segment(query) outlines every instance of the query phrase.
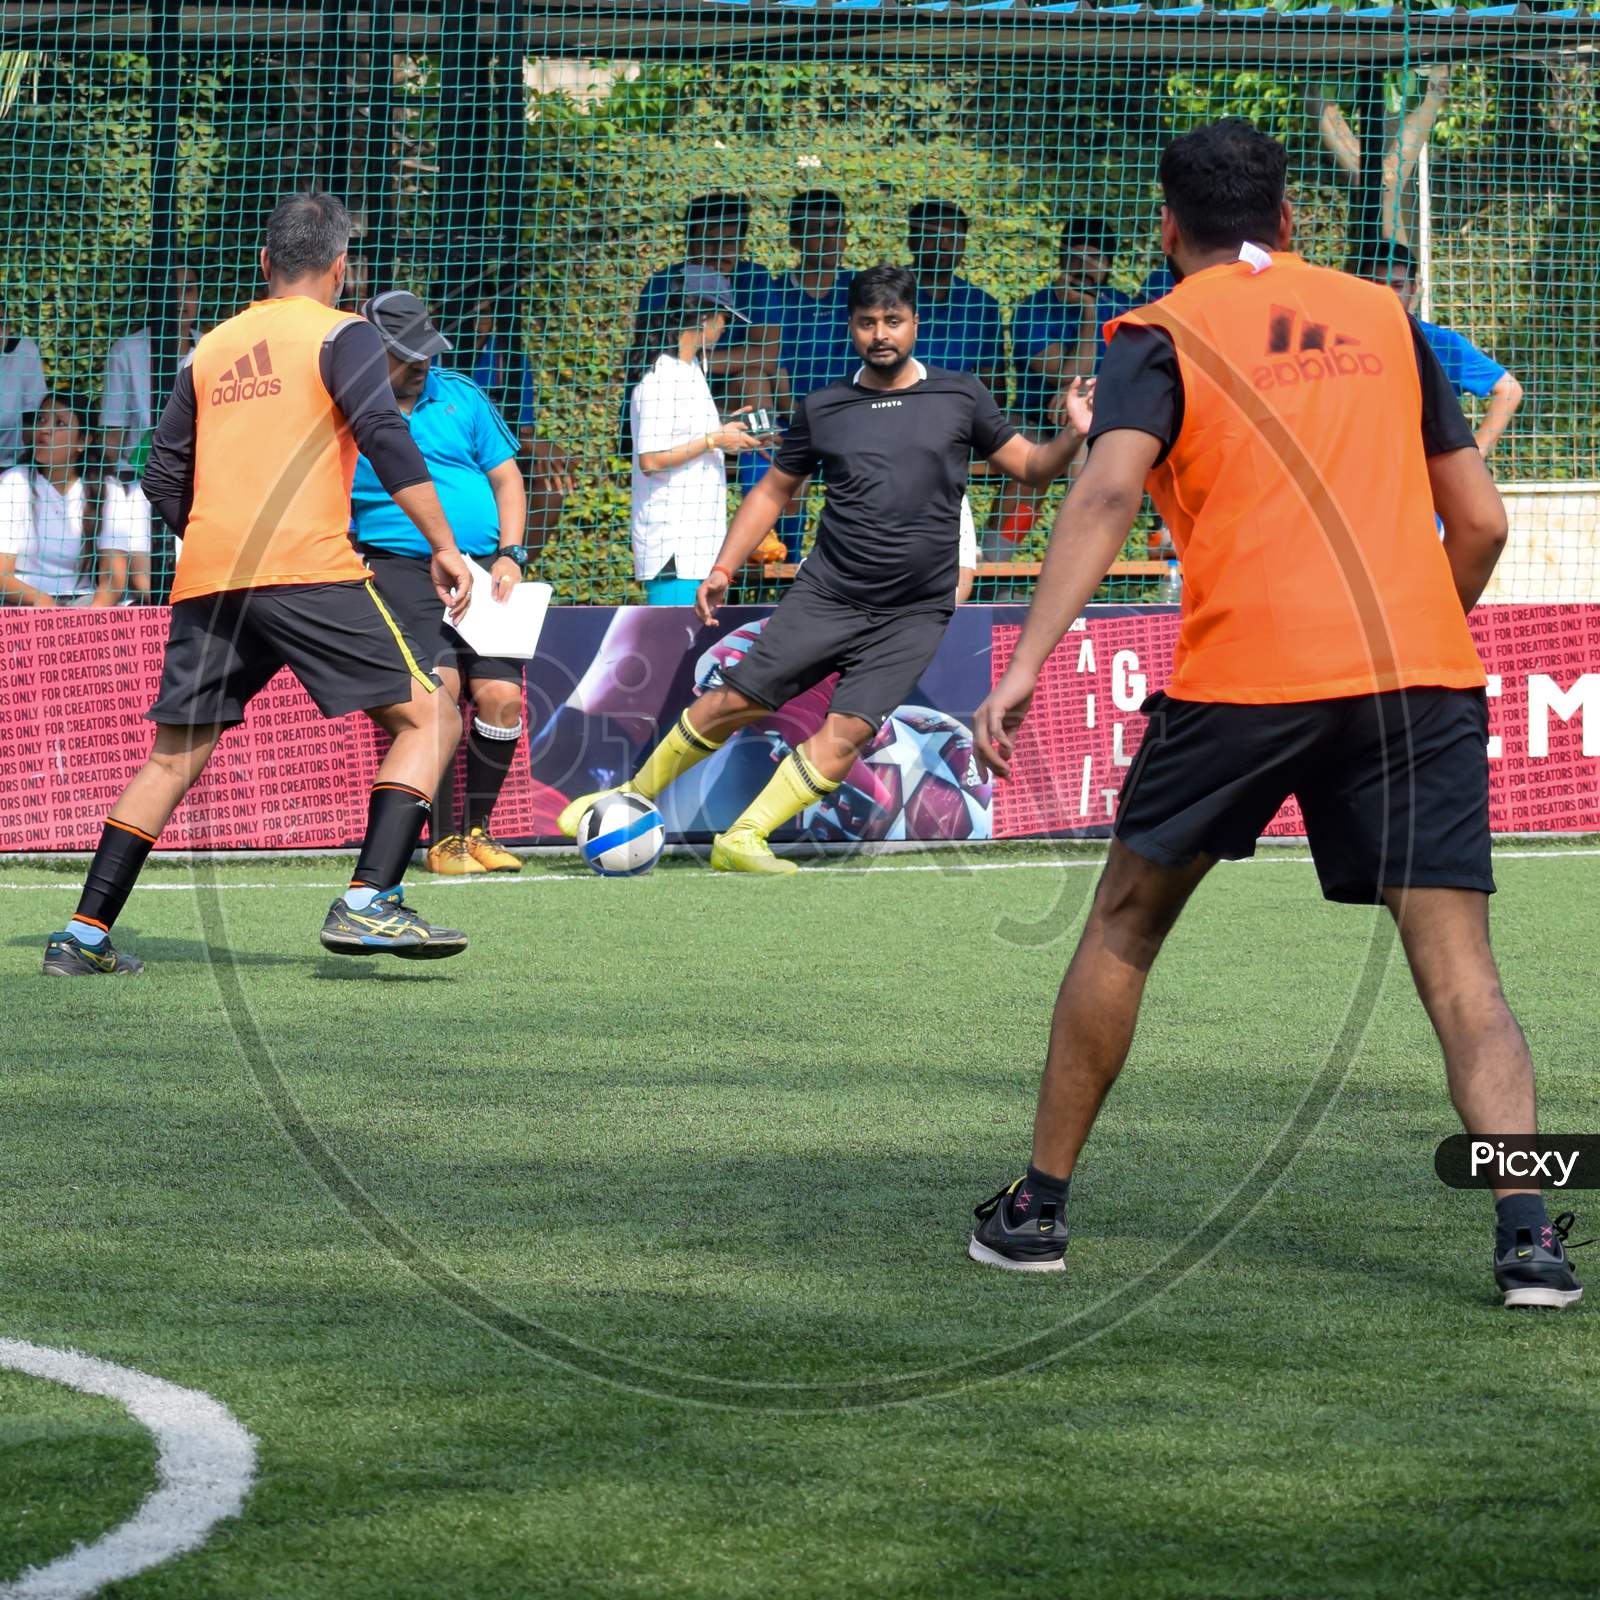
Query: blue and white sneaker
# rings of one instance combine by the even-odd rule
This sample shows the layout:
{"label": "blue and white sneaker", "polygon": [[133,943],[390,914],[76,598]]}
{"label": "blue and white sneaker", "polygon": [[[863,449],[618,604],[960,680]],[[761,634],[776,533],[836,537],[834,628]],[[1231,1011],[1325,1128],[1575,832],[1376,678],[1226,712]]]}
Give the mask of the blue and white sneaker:
{"label": "blue and white sneaker", "polygon": [[[1536,1229],[1518,1228],[1510,1247],[1494,1256],[1494,1275],[1506,1308],[1539,1308],[1562,1309],[1581,1300],[1583,1292],[1566,1258],[1566,1242],[1576,1217],[1569,1210]],[[1571,1247],[1578,1248],[1595,1242],[1591,1238]]]}
{"label": "blue and white sneaker", "polygon": [[460,931],[431,925],[403,903],[403,889],[398,886],[379,894],[364,910],[354,910],[341,898],[331,906],[320,934],[321,944],[333,954],[355,956],[390,954],[403,959],[441,959],[462,953],[468,946],[467,936]]}
{"label": "blue and white sneaker", "polygon": [[84,943],[70,933],[60,932],[48,936],[41,969],[45,975],[69,977],[102,975],[109,976],[132,976],[143,972],[143,963],[135,957],[116,950],[107,938],[94,945]]}

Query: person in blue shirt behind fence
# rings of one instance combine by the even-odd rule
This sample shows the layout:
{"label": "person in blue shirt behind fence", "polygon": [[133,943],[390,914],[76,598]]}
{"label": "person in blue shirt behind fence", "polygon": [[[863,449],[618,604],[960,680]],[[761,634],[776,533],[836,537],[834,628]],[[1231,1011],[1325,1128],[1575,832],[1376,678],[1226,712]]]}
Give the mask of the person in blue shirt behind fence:
{"label": "person in blue shirt behind fence", "polygon": [[[378,594],[414,641],[427,650],[446,694],[471,698],[472,714],[467,737],[465,818],[459,830],[454,821],[454,767],[447,772],[433,803],[428,869],[450,875],[521,870],[521,860],[496,842],[489,827],[493,807],[512,765],[522,729],[523,661],[479,656],[447,623],[430,578],[428,546],[381,484],[366,457],[358,457],[350,496],[357,550],[371,569]],[[524,543],[527,505],[517,439],[478,383],[460,373],[435,367],[433,359],[451,350],[420,299],[406,291],[390,291],[368,301],[361,310],[383,338],[392,390],[430,473],[461,552],[487,568],[493,580],[491,596],[475,596],[476,604],[504,602],[535,553]]]}
{"label": "person in blue shirt behind fence", "polygon": [[[772,305],[779,333],[778,409],[787,416],[813,390],[849,378],[859,363],[849,339],[847,299],[854,274],[842,268],[847,234],[845,203],[831,190],[813,189],[794,196],[788,211],[788,235],[797,260],[794,269],[774,278]],[[789,560],[800,559],[805,520],[798,510],[803,491],[794,508],[779,519],[775,532],[784,542]]]}
{"label": "person in blue shirt behind fence", "polygon": [[[1480,452],[1487,458],[1523,401],[1523,386],[1507,369],[1454,330],[1417,318],[1417,323],[1457,396],[1470,394],[1488,403],[1473,433]],[[1412,249],[1398,241],[1383,240],[1362,264],[1358,275],[1392,288],[1408,312],[1412,312],[1418,293],[1418,264]]]}
{"label": "person in blue shirt behind fence", "polygon": [[998,301],[957,273],[965,254],[969,223],[963,208],[947,200],[927,199],[916,202],[908,211],[908,243],[917,286],[918,358],[925,366],[974,374],[1004,406],[1006,390],[1006,354],[1003,322]]}
{"label": "person in blue shirt behind fence", "polygon": [[[1014,371],[1013,412],[1025,432],[1041,432],[1055,427],[1050,410],[1059,390],[1077,377],[1091,378],[1097,371],[1106,347],[1103,332],[1106,323],[1133,307],[1133,298],[1111,286],[1109,280],[1117,252],[1117,240],[1109,224],[1100,218],[1073,216],[1064,223],[1059,234],[1057,277],[1017,305],[1010,328]],[[1026,538],[1037,518],[1041,495],[1020,485],[1008,485],[1003,505],[995,516],[987,554],[991,560],[1011,554],[1007,548]]]}

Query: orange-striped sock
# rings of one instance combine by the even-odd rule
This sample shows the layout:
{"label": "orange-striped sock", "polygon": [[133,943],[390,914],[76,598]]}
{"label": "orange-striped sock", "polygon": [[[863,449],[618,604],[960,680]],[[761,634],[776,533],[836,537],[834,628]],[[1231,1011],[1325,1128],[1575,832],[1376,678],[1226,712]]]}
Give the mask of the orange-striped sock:
{"label": "orange-striped sock", "polygon": [[430,815],[431,797],[408,785],[379,780],[371,790],[367,828],[350,887],[353,892],[369,891],[380,892],[399,885]]}
{"label": "orange-striped sock", "polygon": [[123,908],[156,837],[128,823],[108,817],[86,876],[78,907],[72,921],[79,926],[70,930],[86,943],[95,943],[108,932]]}

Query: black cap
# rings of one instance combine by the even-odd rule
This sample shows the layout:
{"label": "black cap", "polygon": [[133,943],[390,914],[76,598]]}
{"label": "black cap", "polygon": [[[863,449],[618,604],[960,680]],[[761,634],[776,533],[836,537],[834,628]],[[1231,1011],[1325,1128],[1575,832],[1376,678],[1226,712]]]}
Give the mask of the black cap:
{"label": "black cap", "polygon": [[377,328],[385,346],[391,353],[405,361],[419,361],[451,351],[452,345],[435,327],[422,300],[408,291],[392,290],[371,298],[362,306],[362,315]]}
{"label": "black cap", "polygon": [[751,319],[737,307],[732,283],[723,273],[687,262],[678,270],[676,286],[688,300],[714,305],[738,321],[748,325]]}

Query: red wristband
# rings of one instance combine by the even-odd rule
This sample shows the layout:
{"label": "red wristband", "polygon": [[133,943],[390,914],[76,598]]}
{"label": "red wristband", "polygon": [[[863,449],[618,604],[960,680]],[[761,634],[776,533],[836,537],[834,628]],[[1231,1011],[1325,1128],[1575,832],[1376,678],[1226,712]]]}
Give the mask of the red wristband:
{"label": "red wristband", "polygon": [[712,572],[721,572],[728,580],[731,584],[734,580],[734,573],[725,567],[719,564],[714,564],[711,569]]}

